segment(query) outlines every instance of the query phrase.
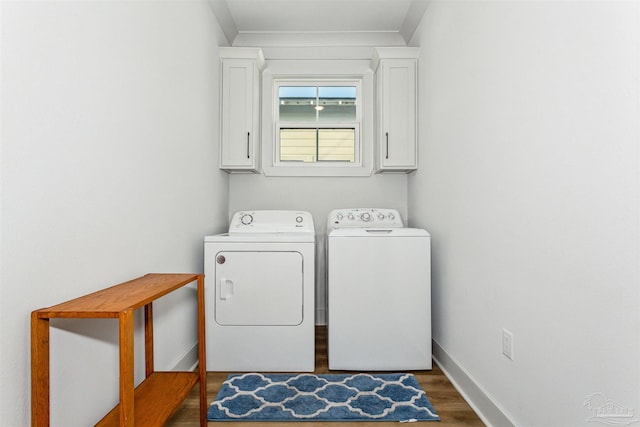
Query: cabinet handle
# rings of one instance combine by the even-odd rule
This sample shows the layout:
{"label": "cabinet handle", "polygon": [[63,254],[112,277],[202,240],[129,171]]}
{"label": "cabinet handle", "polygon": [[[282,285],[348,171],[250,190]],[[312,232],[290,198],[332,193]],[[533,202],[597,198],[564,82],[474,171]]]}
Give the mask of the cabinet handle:
{"label": "cabinet handle", "polygon": [[247,157],[249,160],[250,156],[250,132],[247,132]]}
{"label": "cabinet handle", "polygon": [[386,132],[386,154],[385,158],[388,159],[389,159],[389,134],[390,133]]}

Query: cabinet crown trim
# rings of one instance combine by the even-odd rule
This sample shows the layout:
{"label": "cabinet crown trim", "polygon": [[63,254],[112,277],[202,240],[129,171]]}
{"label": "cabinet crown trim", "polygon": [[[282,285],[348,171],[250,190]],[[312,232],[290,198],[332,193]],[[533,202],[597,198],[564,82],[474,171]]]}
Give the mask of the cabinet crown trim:
{"label": "cabinet crown trim", "polygon": [[370,64],[370,68],[375,72],[379,66],[380,60],[385,59],[419,59],[420,49],[416,47],[378,47],[373,49],[373,55]]}
{"label": "cabinet crown trim", "polygon": [[266,63],[265,58],[263,52],[261,48],[245,47],[219,47],[219,55],[220,59],[246,59],[255,60],[259,71],[262,71],[265,67]]}

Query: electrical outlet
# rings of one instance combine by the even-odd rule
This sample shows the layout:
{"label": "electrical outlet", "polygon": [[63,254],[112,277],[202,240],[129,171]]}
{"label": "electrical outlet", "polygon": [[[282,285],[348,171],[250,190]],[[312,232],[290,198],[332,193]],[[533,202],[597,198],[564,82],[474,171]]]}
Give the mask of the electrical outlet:
{"label": "electrical outlet", "polygon": [[508,358],[512,360],[514,359],[513,354],[513,333],[503,328],[502,331],[502,353]]}

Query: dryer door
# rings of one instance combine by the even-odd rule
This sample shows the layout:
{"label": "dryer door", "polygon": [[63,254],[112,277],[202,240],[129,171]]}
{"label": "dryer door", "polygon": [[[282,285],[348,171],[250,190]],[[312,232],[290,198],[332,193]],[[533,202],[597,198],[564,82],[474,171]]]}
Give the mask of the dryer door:
{"label": "dryer door", "polygon": [[221,251],[216,255],[215,292],[215,322],[224,326],[279,326],[300,324],[303,319],[303,256],[298,252],[225,251]]}

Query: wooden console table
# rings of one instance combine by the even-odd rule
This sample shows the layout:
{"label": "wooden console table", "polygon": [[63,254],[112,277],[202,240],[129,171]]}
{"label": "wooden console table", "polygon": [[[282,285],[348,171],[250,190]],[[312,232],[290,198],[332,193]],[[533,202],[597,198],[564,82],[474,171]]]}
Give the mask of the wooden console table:
{"label": "wooden console table", "polygon": [[[120,383],[119,387],[120,403],[99,422],[97,426],[162,426],[173,414],[196,383],[200,381],[200,426],[205,427],[207,423],[204,302],[204,276],[200,274],[150,274],[55,306],[33,311],[31,317],[31,367],[32,427],[48,426],[50,422],[50,405],[49,318],[117,318],[119,322],[120,367],[119,372]],[[152,301],[197,280],[199,360],[199,372],[160,372],[154,370],[153,343],[153,320]],[[134,311],[144,306],[145,332],[145,380],[134,390]]]}

